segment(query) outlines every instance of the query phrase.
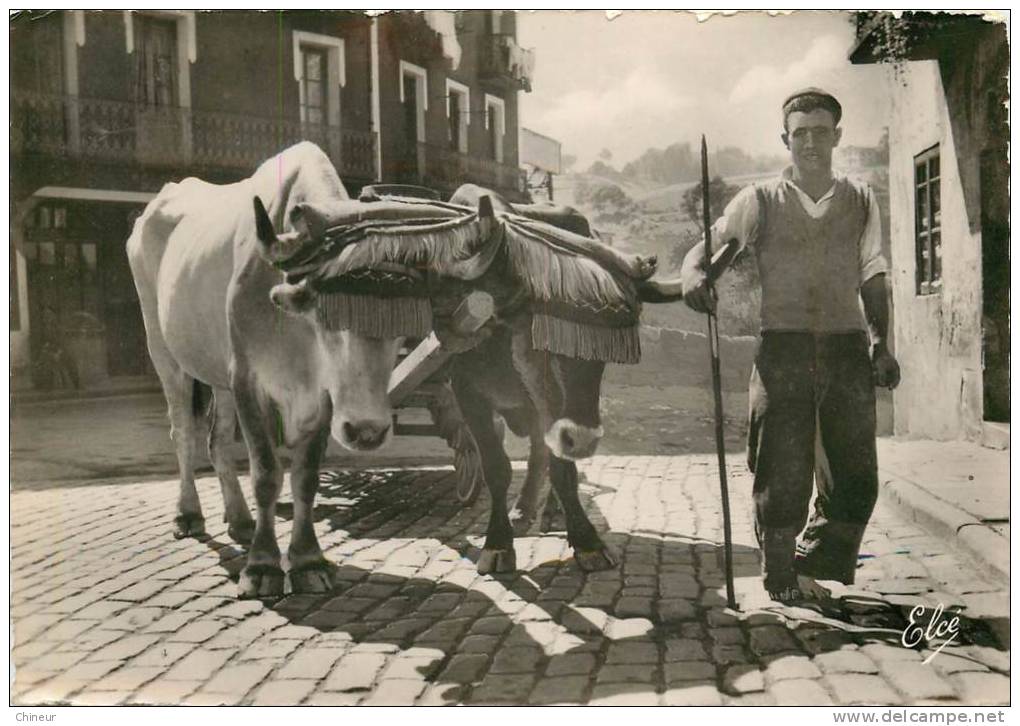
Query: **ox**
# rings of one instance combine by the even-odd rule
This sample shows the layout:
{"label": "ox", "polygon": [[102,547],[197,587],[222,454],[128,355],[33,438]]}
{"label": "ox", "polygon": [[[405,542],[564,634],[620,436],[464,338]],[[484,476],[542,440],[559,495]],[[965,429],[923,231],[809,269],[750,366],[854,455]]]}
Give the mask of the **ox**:
{"label": "ox", "polygon": [[[495,330],[477,346],[455,356],[450,369],[451,384],[462,414],[478,445],[482,469],[491,497],[491,512],[485,543],[477,565],[480,573],[513,571],[517,565],[513,545],[514,528],[505,500],[511,478],[511,466],[493,421],[493,412],[498,412],[516,435],[529,437],[531,443],[526,480],[516,506],[517,532],[525,531],[536,516],[547,490],[543,486],[547,472],[565,516],[568,540],[580,569],[590,571],[613,568],[616,561],[585,513],[579,499],[576,460],[593,456],[602,435],[599,406],[604,361],[557,354],[534,345],[534,301],[521,296],[521,281],[505,262],[494,266],[477,284],[493,294],[497,309]],[[603,285],[634,286],[641,301],[664,302],[679,299],[679,284],[646,281],[655,271],[655,259],[622,254],[590,239],[589,233],[581,239],[567,238],[579,254],[596,259],[605,269],[595,272]],[[572,209],[531,205],[514,207],[492,191],[466,184],[455,193],[450,203],[472,206],[488,195],[498,215],[518,214],[552,224],[562,230],[591,232],[586,219]]]}
{"label": "ox", "polygon": [[[284,578],[274,527],[275,506],[282,486],[282,469],[273,446],[283,444],[292,449],[291,481],[294,503],[293,528],[288,550],[290,581],[294,592],[322,592],[331,586],[332,570],[323,555],[313,529],[312,510],[318,484],[319,465],[330,434],[349,450],[372,450],[385,444],[391,435],[387,385],[400,342],[326,328],[315,315],[315,291],[283,283],[281,274],[266,262],[279,259],[282,249],[309,237],[302,204],[347,199],[347,195],[328,157],[307,141],[290,148],[260,166],[252,177],[232,185],[213,185],[191,178],[165,186],[136,222],[126,247],[143,313],[149,352],[166,396],[181,478],[174,533],[177,537],[202,535],[205,523],[194,481],[194,435],[202,421],[193,404],[200,384],[214,390],[208,447],[222,487],[229,536],[252,545],[238,584],[242,598],[282,595]],[[257,515],[253,522],[226,447],[235,435],[235,407],[248,450]],[[267,210],[252,215],[254,197],[267,201]],[[277,238],[274,227],[286,233]]]}

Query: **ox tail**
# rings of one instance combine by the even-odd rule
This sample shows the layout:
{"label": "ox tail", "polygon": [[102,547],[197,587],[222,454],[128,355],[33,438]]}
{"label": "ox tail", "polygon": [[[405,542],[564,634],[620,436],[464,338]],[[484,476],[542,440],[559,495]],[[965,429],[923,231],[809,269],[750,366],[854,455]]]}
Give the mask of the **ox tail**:
{"label": "ox tail", "polygon": [[209,416],[213,397],[213,392],[211,387],[197,380],[194,380],[192,391],[192,415],[197,419]]}
{"label": "ox tail", "polygon": [[[215,425],[216,409],[213,405],[214,395],[212,387],[198,380],[194,380],[192,390],[192,415],[194,419],[199,420],[205,419],[211,427]],[[233,438],[235,442],[244,441],[239,421],[235,415],[235,423],[233,428],[234,434]]]}

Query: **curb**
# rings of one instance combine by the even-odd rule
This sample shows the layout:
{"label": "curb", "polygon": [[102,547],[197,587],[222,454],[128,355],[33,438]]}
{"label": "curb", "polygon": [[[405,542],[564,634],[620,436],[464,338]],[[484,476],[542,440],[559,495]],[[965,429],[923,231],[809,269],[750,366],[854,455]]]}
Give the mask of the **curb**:
{"label": "curb", "polygon": [[87,400],[113,398],[163,393],[161,386],[157,382],[152,384],[142,384],[116,389],[98,389],[64,390],[57,392],[28,390],[19,392],[15,392],[10,395],[11,407],[50,403],[73,402]]}
{"label": "curb", "polygon": [[1008,582],[1010,574],[1009,540],[998,533],[970,514],[942,500],[915,484],[887,472],[882,472],[882,485],[880,489],[880,496],[895,507],[907,519],[918,524],[933,534],[947,541],[950,545],[966,554],[990,575]]}

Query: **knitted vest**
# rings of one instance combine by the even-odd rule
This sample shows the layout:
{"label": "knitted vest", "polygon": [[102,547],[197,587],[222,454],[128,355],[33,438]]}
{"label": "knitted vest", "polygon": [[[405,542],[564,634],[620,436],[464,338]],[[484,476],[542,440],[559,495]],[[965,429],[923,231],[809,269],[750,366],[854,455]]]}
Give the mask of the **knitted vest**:
{"label": "knitted vest", "polygon": [[790,182],[781,179],[755,186],[759,207],[758,233],[754,244],[762,292],[762,330],[776,330],[827,333],[867,330],[859,299],[860,277],[859,243],[867,221],[867,189],[840,178],[835,183],[834,195],[825,214],[819,219],[812,218],[804,209]]}

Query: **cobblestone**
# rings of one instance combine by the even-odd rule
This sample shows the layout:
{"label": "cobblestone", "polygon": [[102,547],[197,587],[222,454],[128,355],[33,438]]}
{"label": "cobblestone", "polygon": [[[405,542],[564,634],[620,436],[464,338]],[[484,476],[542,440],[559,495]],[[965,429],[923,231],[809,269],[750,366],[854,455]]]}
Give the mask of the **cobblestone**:
{"label": "cobblestone", "polygon": [[844,705],[856,705],[899,704],[901,699],[896,693],[882,678],[873,675],[853,674],[842,674],[840,675],[828,675],[824,679],[835,695],[837,701]]}
{"label": "cobblestone", "polygon": [[909,698],[917,700],[951,698],[955,696],[955,692],[950,683],[939,676],[936,670],[929,665],[918,662],[888,662],[883,665],[882,672],[892,685]]}
{"label": "cobblestone", "polygon": [[[362,501],[358,514],[320,537],[325,551],[338,565],[336,590],[325,596],[292,595],[277,601],[239,601],[232,594],[241,551],[191,540],[171,540],[163,526],[176,502],[176,482],[90,484],[89,496],[70,498],[59,488],[11,493],[20,518],[12,533],[15,704],[72,703],[319,705],[438,705],[455,703],[645,705],[879,704],[1000,705],[1009,702],[1009,651],[997,641],[1006,632],[1005,589],[973,574],[948,548],[879,506],[869,528],[855,592],[867,597],[843,600],[848,621],[771,604],[760,611],[750,598],[738,613],[725,611],[716,524],[718,515],[712,457],[598,457],[581,465],[583,502],[622,562],[616,571],[579,573],[561,532],[517,538],[518,574],[482,578],[460,552],[466,537],[479,544],[488,510],[483,500],[467,510],[454,503],[452,474],[441,472],[402,472],[395,476],[352,472],[321,488],[324,505],[341,498]],[[937,601],[967,607],[971,623],[957,642],[923,665],[932,650],[911,651],[877,628],[900,629],[912,603]],[[742,585],[757,585],[758,559],[747,517],[734,519],[736,567]],[[209,476],[198,481],[211,533],[221,539],[219,483]],[[747,504],[747,472],[735,468],[733,510]],[[907,593],[929,587],[920,600]],[[74,526],[49,524],[72,517]],[[589,499],[593,487],[608,494]],[[281,519],[281,538],[291,524]]]}
{"label": "cobblestone", "polygon": [[818,681],[803,679],[792,678],[778,681],[768,687],[767,692],[772,696],[776,703],[788,706],[820,706],[833,705],[832,699]]}

